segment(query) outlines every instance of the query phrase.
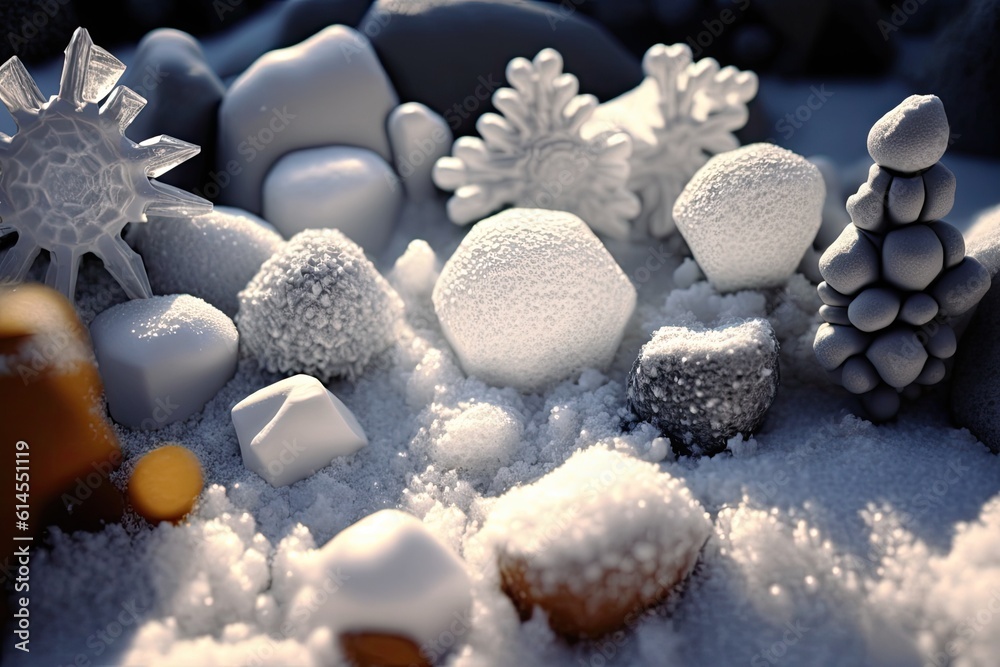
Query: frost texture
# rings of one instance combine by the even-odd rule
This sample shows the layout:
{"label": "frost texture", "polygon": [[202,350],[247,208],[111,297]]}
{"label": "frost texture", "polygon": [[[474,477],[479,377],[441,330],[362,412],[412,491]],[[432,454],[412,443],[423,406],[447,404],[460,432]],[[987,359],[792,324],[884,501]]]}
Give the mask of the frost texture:
{"label": "frost texture", "polygon": [[445,266],[433,292],[433,302],[444,333],[455,350],[465,371],[493,384],[532,392],[589,367],[604,368],[611,362],[636,303],[636,290],[597,237],[574,214],[513,208],[480,223],[469,233]]}
{"label": "frost texture", "polygon": [[[141,258],[125,243],[120,234],[128,222],[146,222],[146,213],[167,216],[193,215],[211,210],[211,203],[177,188],[151,180],[197,154],[200,147],[163,135],[135,144],[123,133],[147,101],[126,86],[113,87],[126,67],[105,50],[94,45],[86,29],[77,28],[67,48],[58,94],[47,101],[16,55],[0,66],[0,99],[9,110],[20,130],[12,137],[0,134],[0,236],[16,231],[19,239],[0,261],[0,280],[23,281],[40,250],[48,250],[51,258],[45,281],[73,301],[80,259],[87,251],[97,255],[131,299],[153,296]],[[107,95],[107,100],[99,108],[96,103]]]}
{"label": "frost texture", "polygon": [[575,76],[563,73],[563,57],[553,49],[543,49],[531,62],[524,58],[513,58],[505,73],[513,88],[500,88],[493,96],[493,104],[503,115],[485,113],[477,122],[477,129],[484,139],[463,136],[454,143],[452,157],[439,158],[433,173],[434,182],[443,189],[456,191],[448,203],[448,215],[457,225],[475,222],[507,205],[570,211],[580,217],[595,231],[614,238],[627,238],[630,227],[628,221],[640,213],[639,199],[626,187],[632,142],[626,132],[612,131],[585,138],[581,130],[597,108],[597,99],[590,95],[578,95],[579,83]]}
{"label": "frost texture", "polygon": [[236,320],[243,342],[268,371],[312,375],[325,382],[338,375],[353,378],[360,374],[373,357],[387,348],[394,339],[396,325],[402,313],[402,301],[364,254],[361,248],[336,229],[306,230],[294,237],[276,254],[268,260],[239,296],[241,305]]}
{"label": "frost texture", "polygon": [[671,326],[659,329],[643,347],[631,370],[627,385],[628,405],[640,419],[650,422],[670,438],[678,450],[714,453],[726,448],[730,439],[739,434],[748,436],[758,429],[776,394],[779,380],[778,343],[772,327],[765,319],[753,319],[742,323],[703,331]]}
{"label": "frost texture", "polygon": [[646,52],[642,63],[646,78],[636,89],[599,107],[595,115],[594,126],[606,128],[608,124],[626,130],[633,138],[633,147],[628,187],[642,199],[642,211],[637,222],[655,237],[665,237],[675,230],[673,211],[674,203],[690,179],[713,155],[736,149],[739,143],[733,132],[743,127],[748,118],[747,102],[756,95],[758,84],[757,74],[730,66],[721,68],[716,60],[709,57],[693,63],[691,49],[685,44],[666,45],[656,44]]}

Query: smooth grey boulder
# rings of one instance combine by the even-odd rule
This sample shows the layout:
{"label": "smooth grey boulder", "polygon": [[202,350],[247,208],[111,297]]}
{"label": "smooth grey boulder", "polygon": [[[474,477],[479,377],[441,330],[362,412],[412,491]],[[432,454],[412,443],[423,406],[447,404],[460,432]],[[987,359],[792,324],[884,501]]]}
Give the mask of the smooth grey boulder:
{"label": "smooth grey boulder", "polygon": [[921,326],[931,321],[939,313],[939,307],[936,301],[929,295],[923,292],[916,292],[909,295],[903,303],[899,313],[899,318],[903,321],[916,326]]}
{"label": "smooth grey boulder", "polygon": [[944,266],[944,249],[936,234],[927,225],[910,225],[891,231],[885,235],[882,248],[882,270],[884,279],[897,288],[910,291],[917,291],[925,289],[939,276]]}
{"label": "smooth grey boulder", "polygon": [[869,170],[868,180],[860,186],[856,193],[848,197],[846,207],[851,220],[858,228],[874,232],[882,232],[888,225],[886,218],[886,200],[892,180],[892,175],[877,164],[873,164]]}
{"label": "smooth grey boulder", "polygon": [[966,246],[964,237],[961,231],[952,225],[946,222],[938,220],[927,224],[937,236],[941,242],[944,250],[944,268],[950,268],[960,263],[966,257]]}
{"label": "smooth grey boulder", "polygon": [[837,239],[820,257],[819,270],[826,283],[835,290],[843,294],[850,295],[877,281],[879,277],[879,253],[872,241],[854,225],[848,225]]}
{"label": "smooth grey boulder", "polygon": [[871,340],[870,336],[851,326],[844,326],[828,324],[823,324],[818,328],[814,343],[814,352],[821,366],[828,371],[833,371],[842,365],[849,357],[864,352]]}
{"label": "smooth grey boulder", "polygon": [[368,40],[355,30],[344,26],[331,26],[298,45],[265,54],[233,82],[219,109],[217,170],[227,173],[232,181],[221,190],[218,201],[260,214],[262,207],[262,188],[267,173],[282,156],[294,150],[340,145],[370,149],[388,163],[392,157],[385,126],[389,114],[398,104],[398,98]]}
{"label": "smooth grey boulder", "polygon": [[860,355],[850,357],[843,365],[840,377],[840,384],[852,394],[863,394],[876,388],[882,380],[875,368],[868,359]]}
{"label": "smooth grey boulder", "polygon": [[914,222],[919,218],[924,206],[925,197],[924,182],[921,176],[907,177],[898,176],[893,178],[889,188],[888,199],[888,204],[886,212],[890,221],[895,224],[906,224]]}
{"label": "smooth grey boulder", "polygon": [[873,332],[887,327],[895,320],[900,308],[900,297],[896,291],[883,287],[873,287],[864,290],[855,297],[848,308],[849,323],[864,332]]}
{"label": "smooth grey boulder", "polygon": [[990,288],[990,276],[988,270],[972,257],[966,257],[962,262],[945,272],[935,283],[930,290],[930,294],[939,304],[941,314],[949,317],[963,314],[977,304]]}
{"label": "smooth grey boulder", "polygon": [[928,353],[915,332],[907,327],[898,327],[879,334],[866,351],[866,355],[884,381],[894,388],[901,389],[914,382],[921,372],[928,358]]}
{"label": "smooth grey boulder", "polygon": [[922,174],[925,194],[923,209],[919,219],[922,221],[939,220],[948,214],[953,207],[956,189],[956,179],[954,174],[940,162],[934,165]]}
{"label": "smooth grey boulder", "polygon": [[939,98],[933,95],[912,95],[887,113],[873,125],[869,133],[867,143],[868,151],[875,163],[904,174],[914,173],[930,167],[941,159],[947,149],[950,137],[950,131],[943,104]]}

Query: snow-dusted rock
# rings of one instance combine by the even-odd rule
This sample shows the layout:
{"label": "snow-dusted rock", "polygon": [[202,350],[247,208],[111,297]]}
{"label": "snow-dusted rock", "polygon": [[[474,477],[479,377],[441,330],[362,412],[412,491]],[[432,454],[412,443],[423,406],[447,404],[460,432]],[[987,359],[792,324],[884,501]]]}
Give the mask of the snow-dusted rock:
{"label": "snow-dusted rock", "polygon": [[933,95],[911,95],[876,122],[870,130],[867,141],[868,151],[875,163],[898,172],[913,173],[929,168],[941,159],[947,149],[950,137],[950,131],[943,104],[939,98]]}
{"label": "snow-dusted rock", "polygon": [[864,332],[871,332],[888,327],[896,318],[901,306],[899,294],[893,290],[881,287],[873,287],[863,291],[852,300],[848,308],[849,323]]}
{"label": "snow-dusted rock", "polygon": [[753,144],[714,157],[694,175],[677,200],[673,212],[677,226],[709,280],[720,292],[780,286],[792,275],[820,227],[825,191],[822,175],[814,165],[795,153],[770,144]]}
{"label": "snow-dusted rock", "polygon": [[769,323],[761,318],[699,332],[685,327],[663,327],[644,345],[632,367],[627,383],[628,406],[641,420],[650,422],[669,437],[677,450],[713,454],[724,449],[728,440],[738,434],[748,437],[759,427],[776,394],[779,378],[777,339]]}
{"label": "snow-dusted rock", "polygon": [[477,403],[445,423],[442,436],[433,442],[430,453],[433,460],[448,469],[460,469],[473,472],[495,473],[498,468],[511,463],[520,444],[524,429],[522,418],[515,412],[503,407],[486,403]]}
{"label": "snow-dusted rock", "polygon": [[902,389],[914,382],[920,374],[928,358],[928,352],[914,331],[908,327],[892,328],[876,336],[865,353],[885,382],[896,389]]}
{"label": "snow-dusted rock", "polygon": [[967,250],[968,256],[975,258],[987,269],[991,277],[1000,272],[1000,206],[995,206],[980,213],[973,222],[966,233]]}
{"label": "snow-dusted rock", "polygon": [[307,555],[302,567],[304,582],[289,606],[286,617],[293,634],[304,636],[315,628],[328,627],[343,641],[345,635],[362,633],[405,638],[419,645],[434,642],[460,616],[468,615],[472,602],[470,578],[462,561],[415,517],[390,508],[371,514],[342,531],[321,548]]}
{"label": "snow-dusted rock", "polygon": [[372,150],[345,146],[326,146],[295,151],[282,156],[267,174],[263,188],[263,214],[287,239],[306,229],[325,228],[338,229],[373,256],[382,250],[394,227],[404,197],[396,176],[387,162]]}
{"label": "snow-dusted rock", "polygon": [[129,301],[113,306],[96,317],[89,327],[111,414],[116,421],[128,427],[152,430],[186,418],[199,411],[232,377],[237,366],[239,336],[233,322],[223,313],[201,299],[182,294]]}
{"label": "snow-dusted rock", "polygon": [[944,256],[943,260],[945,269],[951,268],[962,262],[966,255],[966,249],[965,240],[962,232],[952,225],[943,221],[937,220],[928,223],[928,227],[935,233],[943,247]]}
{"label": "snow-dusted rock", "polygon": [[266,174],[280,157],[294,150],[333,145],[349,145],[372,150],[388,162],[391,158],[385,127],[387,116],[398,103],[395,91],[366,37],[347,26],[333,25],[297,45],[269,52],[254,62],[228,89],[219,110],[217,169],[231,175],[231,183],[221,191],[220,201],[257,213],[261,211],[261,191]]}
{"label": "snow-dusted rock", "polygon": [[942,314],[949,317],[960,315],[970,310],[990,290],[990,275],[988,270],[973,257],[966,257],[957,265],[947,270],[938,278],[928,292],[938,303]]}
{"label": "snow-dusted rock", "polygon": [[360,374],[373,357],[387,348],[394,341],[395,327],[402,313],[402,302],[359,247],[338,230],[320,229],[301,232],[286,243],[279,252],[270,258],[240,294],[240,308],[236,320],[246,347],[271,372],[311,374],[325,381],[337,376],[353,377]]}
{"label": "snow-dusted rock", "polygon": [[368,444],[365,432],[350,410],[317,379],[307,375],[295,375],[263,388],[245,398],[232,408],[231,415],[237,434],[244,464],[276,487],[286,486],[306,478],[327,465],[336,457],[350,455]]}
{"label": "snow-dusted rock", "polygon": [[422,104],[414,102],[408,102],[397,107],[390,113],[387,124],[388,136],[393,150],[395,170],[402,182],[407,196],[412,201],[422,201],[432,198],[436,192],[432,177],[433,167],[437,160],[449,153],[454,138],[451,129],[441,116]]}
{"label": "snow-dusted rock", "polygon": [[526,619],[537,605],[546,612],[551,628],[569,639],[594,638],[616,630],[648,607],[667,597],[689,575],[712,528],[708,516],[681,480],[661,471],[658,466],[597,446],[576,453],[561,466],[533,484],[513,489],[498,500],[482,532],[484,542],[496,553],[503,589]]}
{"label": "snow-dusted rock", "polygon": [[919,219],[923,221],[939,220],[948,214],[953,207],[956,189],[956,176],[946,167],[940,163],[935,163],[931,168],[922,173],[925,196],[923,208]]}
{"label": "snow-dusted rock", "polygon": [[510,209],[477,224],[445,265],[433,293],[434,306],[447,339],[456,352],[465,371],[495,385],[514,387],[523,391],[535,391],[589,367],[602,368],[612,361],[636,302],[636,290],[597,237],[578,217],[566,212],[532,209]]}
{"label": "snow-dusted rock", "polygon": [[938,276],[944,267],[944,249],[936,234],[927,225],[909,225],[892,231],[885,235],[881,251],[883,278],[893,286],[906,291],[921,291],[930,285]]}
{"label": "snow-dusted rock", "polygon": [[819,270],[826,284],[835,291],[845,295],[852,295],[861,289],[876,282],[879,277],[880,262],[879,251],[869,237],[854,225],[848,225],[837,239],[820,257]]}
{"label": "snow-dusted rock", "polygon": [[205,300],[232,318],[238,310],[238,294],[256,274],[262,264],[281,247],[283,240],[266,221],[245,211],[227,207],[215,207],[212,212],[200,216],[171,219],[154,219],[151,224],[131,226],[127,238],[142,256],[154,292],[158,294],[190,294]]}

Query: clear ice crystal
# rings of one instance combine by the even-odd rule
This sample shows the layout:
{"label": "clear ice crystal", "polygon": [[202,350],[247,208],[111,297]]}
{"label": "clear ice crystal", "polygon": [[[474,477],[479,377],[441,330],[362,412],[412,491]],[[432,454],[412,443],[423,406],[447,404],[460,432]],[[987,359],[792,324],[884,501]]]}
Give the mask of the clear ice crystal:
{"label": "clear ice crystal", "polygon": [[[42,249],[51,255],[45,282],[73,300],[80,258],[87,252],[97,255],[130,298],[149,298],[152,294],[142,260],[122,239],[122,229],[130,222],[147,222],[146,213],[164,216],[189,216],[211,211],[211,203],[177,188],[151,180],[200,152],[200,147],[164,135],[137,144],[124,136],[124,131],[146,103],[142,96],[123,86],[113,88],[126,67],[113,56],[93,43],[86,29],[77,28],[68,46],[58,94],[46,101],[33,80],[16,55],[0,66],[0,98],[17,122],[18,132],[12,137],[0,136],[0,236],[16,232],[18,241],[0,258],[0,281],[22,281]],[[107,100],[99,109],[95,104],[107,95]]]}
{"label": "clear ice crystal", "polygon": [[595,231],[614,238],[627,238],[630,227],[628,221],[639,214],[640,201],[627,187],[631,139],[626,132],[612,131],[585,137],[581,130],[597,108],[597,100],[591,95],[578,95],[579,83],[575,76],[563,73],[563,57],[553,49],[543,49],[532,61],[518,57],[509,62],[505,75],[512,88],[500,88],[493,96],[493,104],[501,114],[483,113],[476,125],[481,137],[461,137],[454,143],[451,156],[438,159],[432,176],[439,187],[454,192],[448,203],[448,215],[455,224],[473,223],[506,206],[560,210],[576,213]]}

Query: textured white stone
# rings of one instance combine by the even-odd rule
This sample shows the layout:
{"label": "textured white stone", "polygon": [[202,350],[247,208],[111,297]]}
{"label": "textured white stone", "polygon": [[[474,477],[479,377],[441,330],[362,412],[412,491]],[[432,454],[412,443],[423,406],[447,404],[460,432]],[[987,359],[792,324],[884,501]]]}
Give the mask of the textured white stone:
{"label": "textured white stone", "polygon": [[469,613],[472,600],[470,579],[461,560],[416,518],[398,510],[388,509],[371,514],[341,532],[319,549],[307,555],[302,567],[304,582],[288,608],[287,618],[293,633],[303,636],[315,628],[327,627],[336,632],[373,632],[404,636],[420,645],[437,640],[455,621]]}
{"label": "textured white stone", "polygon": [[266,177],[263,188],[263,214],[287,239],[306,229],[327,228],[338,229],[373,256],[380,253],[393,230],[403,201],[403,190],[388,163],[377,154],[367,149],[342,146],[330,146],[293,151],[277,161]]}
{"label": "textured white stone", "polygon": [[128,427],[152,430],[183,419],[199,411],[234,375],[238,358],[238,332],[232,321],[223,313],[201,299],[188,295],[170,295],[130,301],[113,306],[96,317],[91,324],[90,331],[111,415],[116,421]]}
{"label": "textured white stone", "polygon": [[261,389],[245,398],[232,408],[231,414],[245,466],[260,475],[274,487],[286,486],[306,478],[327,465],[336,457],[350,455],[368,444],[365,432],[350,410],[316,378],[300,374],[285,379]]}
{"label": "textured white stone", "polygon": [[493,384],[531,392],[566,378],[587,367],[602,368],[611,362],[636,303],[636,290],[597,237],[580,219],[570,213],[535,209],[511,209],[477,224],[445,265],[433,293],[434,306],[446,337],[456,352],[465,371]]}
{"label": "textured white stone", "polygon": [[433,166],[438,159],[447,155],[452,144],[453,136],[451,129],[442,117],[424,105],[416,102],[408,102],[397,107],[388,115],[387,130],[393,153],[396,172],[403,183],[408,198],[412,201],[423,201],[434,197],[436,189],[432,179]]}
{"label": "textured white stone", "polygon": [[819,230],[825,195],[825,185],[820,171],[803,157],[772,144],[753,144],[714,157],[693,177],[676,202],[673,213],[677,226],[709,281],[720,291],[767,288],[781,285],[791,276]]}
{"label": "textured white stone", "polygon": [[867,141],[868,152],[877,164],[904,173],[913,173],[930,167],[941,159],[946,151],[950,137],[950,130],[943,104],[936,95],[911,95],[877,121],[871,128]]}

